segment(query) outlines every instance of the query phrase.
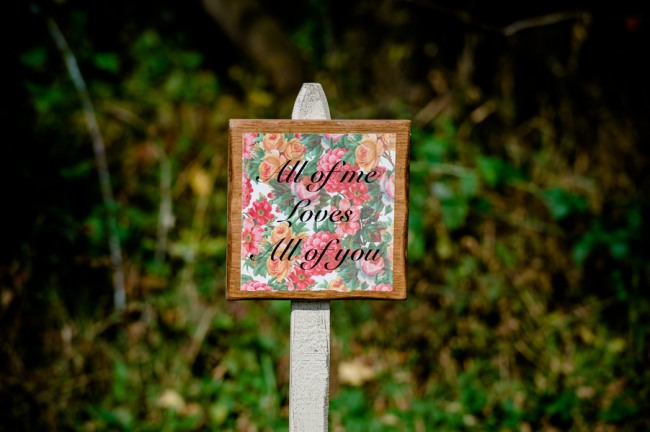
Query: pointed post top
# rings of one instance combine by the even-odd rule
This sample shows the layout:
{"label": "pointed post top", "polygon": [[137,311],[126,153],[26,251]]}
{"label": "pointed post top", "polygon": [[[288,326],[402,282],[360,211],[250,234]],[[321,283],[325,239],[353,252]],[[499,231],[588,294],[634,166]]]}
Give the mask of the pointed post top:
{"label": "pointed post top", "polygon": [[296,99],[292,114],[292,119],[297,120],[303,119],[322,120],[327,120],[331,119],[329,108],[326,96],[322,87],[319,83],[304,83]]}

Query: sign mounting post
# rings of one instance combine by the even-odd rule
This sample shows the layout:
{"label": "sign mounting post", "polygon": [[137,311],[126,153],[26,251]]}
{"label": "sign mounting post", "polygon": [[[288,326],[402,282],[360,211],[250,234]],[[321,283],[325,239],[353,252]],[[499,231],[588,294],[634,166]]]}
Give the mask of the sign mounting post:
{"label": "sign mounting post", "polygon": [[292,301],[291,310],[290,394],[289,423],[291,431],[326,431],[328,427],[330,328],[330,299],[372,299],[401,300],[406,298],[406,248],[408,177],[408,157],[410,137],[410,120],[331,120],[327,100],[320,84],[308,83],[303,85],[295,103],[291,120],[230,120],[228,216],[227,293],[228,300],[251,299],[283,299]]}

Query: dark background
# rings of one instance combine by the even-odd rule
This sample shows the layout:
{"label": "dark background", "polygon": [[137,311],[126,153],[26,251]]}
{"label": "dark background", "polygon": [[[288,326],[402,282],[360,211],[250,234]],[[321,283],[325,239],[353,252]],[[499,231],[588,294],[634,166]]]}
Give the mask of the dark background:
{"label": "dark background", "polygon": [[[34,4],[11,3],[2,19],[4,85],[0,113],[5,131],[0,153],[3,212],[0,264],[0,430],[274,430],[287,428],[289,302],[225,302],[224,297],[226,226],[227,121],[231,118],[288,118],[302,82],[321,82],[334,119],[396,118],[413,120],[409,222],[409,299],[405,302],[332,302],[332,371],[330,421],[332,430],[422,430],[603,431],[648,429],[648,286],[648,120],[650,112],[647,9],[642,2],[497,2],[416,0],[278,2],[211,0],[200,2],[57,1]],[[85,81],[103,139],[115,203],[102,199],[92,143],[80,98],[47,24],[50,19],[61,29]],[[115,310],[109,239],[119,237],[127,302],[123,310]],[[171,202],[171,211],[161,211],[161,202]]]}

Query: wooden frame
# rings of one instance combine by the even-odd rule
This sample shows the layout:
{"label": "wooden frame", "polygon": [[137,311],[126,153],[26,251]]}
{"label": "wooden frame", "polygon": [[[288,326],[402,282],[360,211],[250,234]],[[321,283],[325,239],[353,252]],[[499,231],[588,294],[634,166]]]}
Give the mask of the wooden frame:
{"label": "wooden frame", "polygon": [[[227,277],[227,285],[226,296],[228,300],[253,299],[319,300],[340,299],[373,299],[402,300],[406,298],[406,269],[408,206],[408,175],[410,136],[410,121],[402,120],[230,120],[229,129],[228,202]],[[392,291],[351,290],[345,291],[321,290],[317,291],[242,291],[242,194],[244,134],[263,134],[395,134],[394,189],[394,213],[392,237]]]}

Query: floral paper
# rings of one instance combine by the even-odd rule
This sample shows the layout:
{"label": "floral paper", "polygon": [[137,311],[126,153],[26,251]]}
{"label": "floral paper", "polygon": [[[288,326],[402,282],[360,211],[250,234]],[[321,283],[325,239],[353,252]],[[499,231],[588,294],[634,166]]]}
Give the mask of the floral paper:
{"label": "floral paper", "polygon": [[393,291],[393,241],[396,137],[395,133],[377,134],[309,134],[243,133],[242,170],[242,210],[241,289],[258,291],[326,290],[347,291],[360,290]]}

